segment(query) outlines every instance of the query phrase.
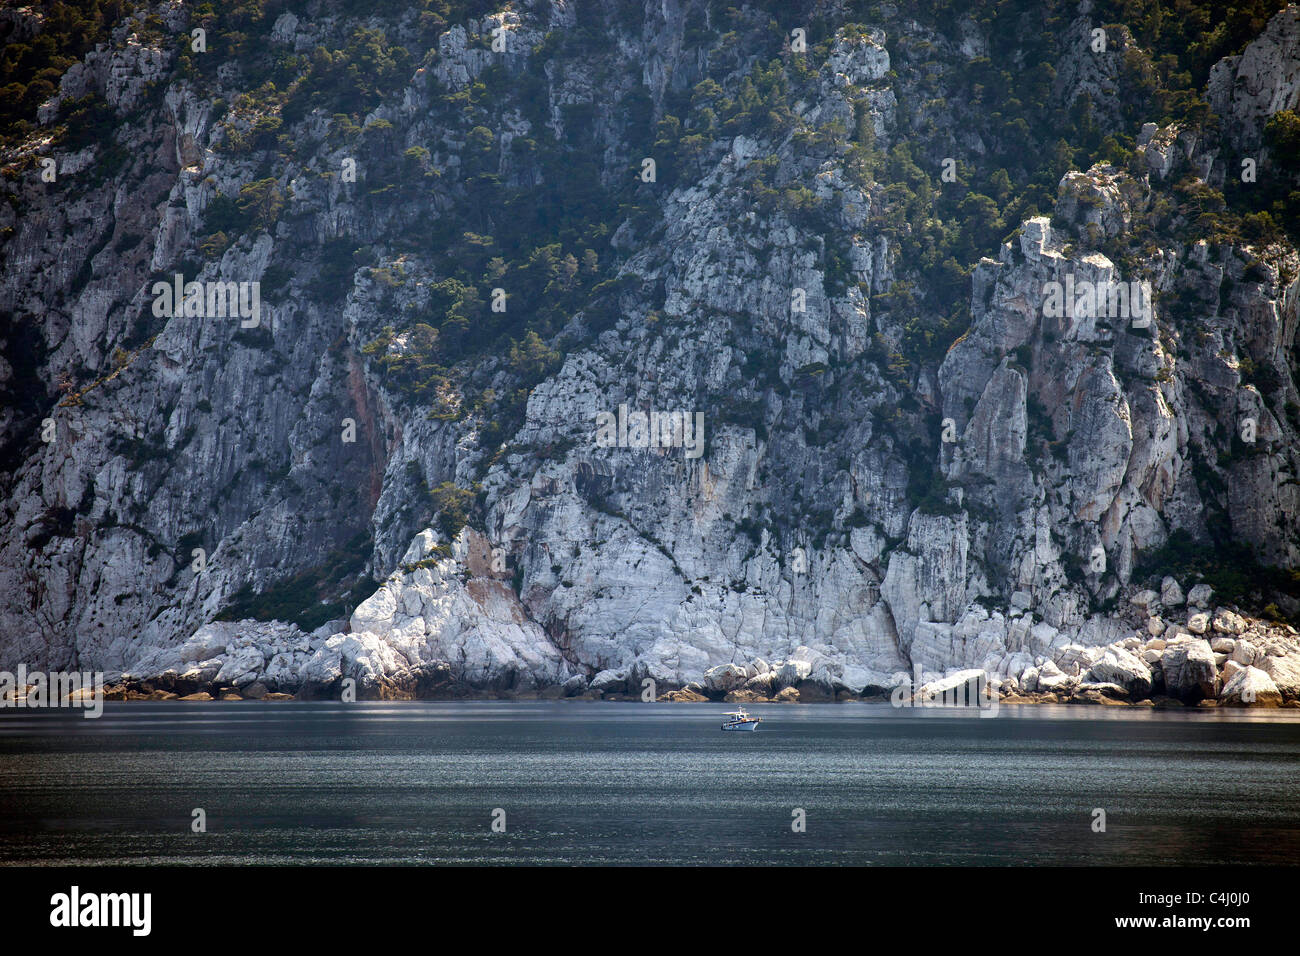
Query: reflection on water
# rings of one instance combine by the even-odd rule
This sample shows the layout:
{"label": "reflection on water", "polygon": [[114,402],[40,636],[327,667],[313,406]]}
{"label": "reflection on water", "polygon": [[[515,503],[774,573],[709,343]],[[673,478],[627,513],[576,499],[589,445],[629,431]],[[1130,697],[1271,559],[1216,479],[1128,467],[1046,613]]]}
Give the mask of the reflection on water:
{"label": "reflection on water", "polygon": [[[1300,721],[1294,712],[1153,712],[1127,708],[1003,707],[994,719],[934,710],[897,710],[886,705],[751,705],[764,722],[755,734],[725,734],[718,729],[726,705],[579,703],[161,703],[107,704],[104,718],[86,721],[79,712],[0,711],[0,863],[529,863],[1186,864],[1232,862],[1293,863],[1300,859]],[[191,833],[192,810],[206,812],[207,833]],[[1106,809],[1106,833],[1092,832],[1094,807]],[[794,808],[806,810],[806,833],[790,828]],[[505,810],[506,832],[491,830],[495,808]]]}

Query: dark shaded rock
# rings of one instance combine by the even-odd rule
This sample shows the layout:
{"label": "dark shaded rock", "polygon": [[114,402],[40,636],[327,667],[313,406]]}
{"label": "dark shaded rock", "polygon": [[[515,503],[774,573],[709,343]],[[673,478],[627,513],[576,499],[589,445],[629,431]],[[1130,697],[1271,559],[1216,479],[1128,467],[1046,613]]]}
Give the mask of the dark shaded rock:
{"label": "dark shaded rock", "polygon": [[1167,695],[1192,704],[1206,698],[1214,699],[1219,691],[1218,665],[1209,643],[1202,639],[1175,640],[1166,646],[1161,656],[1161,664],[1164,674]]}
{"label": "dark shaded rock", "polygon": [[575,675],[563,683],[562,688],[562,696],[569,697],[582,693],[587,688],[587,679],[581,675]]}
{"label": "dark shaded rock", "polygon": [[777,687],[777,675],[773,672],[769,672],[757,675],[747,680],[744,685],[744,689],[752,692],[762,697],[770,697],[775,691]]}
{"label": "dark shaded rock", "polygon": [[821,682],[810,679],[801,680],[795,687],[801,702],[828,702],[834,700],[833,688]]}

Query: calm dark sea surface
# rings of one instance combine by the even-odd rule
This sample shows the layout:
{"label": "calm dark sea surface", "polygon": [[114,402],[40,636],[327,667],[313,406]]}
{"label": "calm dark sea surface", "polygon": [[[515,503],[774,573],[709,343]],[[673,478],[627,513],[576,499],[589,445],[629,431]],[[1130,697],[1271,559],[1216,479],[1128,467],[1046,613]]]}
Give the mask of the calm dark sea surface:
{"label": "calm dark sea surface", "polygon": [[[1176,864],[1300,862],[1300,721],[1293,713],[1163,712],[1087,707],[1003,707],[995,719],[865,704],[752,706],[765,721],[756,733],[721,733],[722,705],[611,703],[163,703],[107,703],[102,719],[86,720],[77,711],[0,711],[0,864],[140,863],[971,864]],[[207,833],[190,832],[193,809],[206,810]],[[1093,808],[1106,810],[1106,833],[1092,831]],[[806,833],[792,832],[793,809],[806,811]],[[496,808],[505,810],[505,833],[491,830]]]}

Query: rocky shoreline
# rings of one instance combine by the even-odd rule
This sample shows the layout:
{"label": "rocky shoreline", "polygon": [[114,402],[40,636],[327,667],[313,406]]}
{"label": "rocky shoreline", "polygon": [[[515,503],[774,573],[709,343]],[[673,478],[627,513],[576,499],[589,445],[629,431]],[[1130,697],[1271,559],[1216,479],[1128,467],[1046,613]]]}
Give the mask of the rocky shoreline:
{"label": "rocky shoreline", "polygon": [[1209,588],[1199,584],[1185,597],[1175,581],[1166,578],[1159,593],[1146,589],[1131,596],[1127,616],[1110,620],[1130,633],[1102,647],[1057,642],[1031,658],[1024,649],[981,667],[952,667],[941,673],[917,671],[915,680],[900,671],[887,681],[855,686],[817,653],[801,646],[786,660],[770,663],[762,659],[711,666],[700,679],[682,683],[657,681],[645,667],[572,676],[561,683],[534,684],[526,674],[515,674],[509,684],[475,685],[444,661],[426,662],[385,675],[366,668],[334,669],[329,680],[282,681],[275,674],[312,673],[306,666],[289,672],[275,666],[280,657],[257,656],[260,667],[234,643],[224,648],[226,655],[182,668],[170,667],[152,676],[114,675],[105,692],[105,700],[264,701],[313,700],[543,700],[773,703],[891,702],[903,706],[924,706],[970,686],[1006,705],[1069,704],[1157,708],[1210,707],[1300,708],[1300,637],[1294,628],[1246,616],[1230,605],[1211,608]]}
{"label": "rocky shoreline", "polygon": [[[1235,700],[1204,699],[1194,704],[1186,704],[1177,698],[1158,695],[1135,701],[1117,693],[1112,685],[1099,685],[1065,693],[1013,693],[999,696],[999,705],[1081,704],[1162,709],[1237,707],[1270,707],[1300,710],[1300,699],[1248,704]],[[458,685],[428,694],[383,694],[369,699],[392,701],[409,700],[452,701],[545,701],[550,700],[635,702],[644,700],[638,695],[619,693],[597,693],[588,691],[568,696],[559,685],[536,691],[487,691]],[[225,701],[297,701],[329,699],[262,690],[242,694],[236,689],[211,687],[183,695],[154,686],[152,682],[132,682],[105,687],[104,698],[111,701],[171,701],[194,702]],[[654,702],[691,703],[800,703],[831,704],[855,702],[866,703],[889,703],[893,693],[855,694],[842,690],[833,699],[818,694],[807,700],[796,688],[788,688],[772,697],[763,697],[747,691],[733,691],[719,698],[711,697],[693,686],[664,692]]]}
{"label": "rocky shoreline", "polygon": [[719,663],[693,672],[672,671],[638,657],[622,668],[584,669],[564,661],[562,666],[478,666],[471,660],[419,659],[430,648],[423,641],[409,647],[334,621],[309,635],[284,622],[224,622],[207,625],[182,644],[149,652],[128,672],[105,674],[107,700],[598,700],[744,703],[890,701],[901,706],[923,706],[972,685],[1004,704],[1071,704],[1154,707],[1300,707],[1300,634],[1293,627],[1245,614],[1237,606],[1216,603],[1210,586],[1198,584],[1185,593],[1176,580],[1166,576],[1158,589],[1133,590],[1119,608],[1070,630],[1057,630],[1014,604],[1003,612],[972,608],[954,625],[922,624],[932,632],[901,649],[913,670],[873,671],[842,655],[800,645],[782,659]]}

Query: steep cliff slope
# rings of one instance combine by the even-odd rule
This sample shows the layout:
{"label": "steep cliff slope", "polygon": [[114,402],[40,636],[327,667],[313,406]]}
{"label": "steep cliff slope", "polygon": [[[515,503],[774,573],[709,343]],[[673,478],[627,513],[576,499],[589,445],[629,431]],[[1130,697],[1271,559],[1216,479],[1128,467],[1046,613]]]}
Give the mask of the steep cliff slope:
{"label": "steep cliff slope", "polygon": [[[331,692],[351,676],[369,693],[422,693],[433,686],[636,693],[644,681],[766,696],[793,686],[807,699],[984,669],[1014,691],[1120,687],[1126,695],[1216,696],[1240,672],[1300,697],[1295,568],[1300,558],[1300,398],[1294,381],[1297,302],[1297,7],[1260,4],[1185,52],[1125,5],[989,4],[958,17],[931,4],[548,3],[244,3],[227,11],[176,3],[105,10],[78,33],[51,6],[4,10],[13,42],[57,35],[73,56],[28,117],[11,122],[2,157],[4,463],[0,590],[0,662],[95,667],[177,687],[228,686]],[[246,307],[214,316],[207,292],[218,282]],[[199,281],[204,302],[163,304]]]}

